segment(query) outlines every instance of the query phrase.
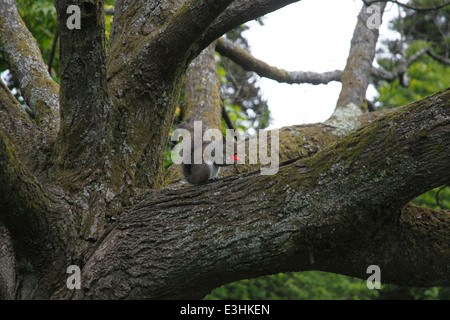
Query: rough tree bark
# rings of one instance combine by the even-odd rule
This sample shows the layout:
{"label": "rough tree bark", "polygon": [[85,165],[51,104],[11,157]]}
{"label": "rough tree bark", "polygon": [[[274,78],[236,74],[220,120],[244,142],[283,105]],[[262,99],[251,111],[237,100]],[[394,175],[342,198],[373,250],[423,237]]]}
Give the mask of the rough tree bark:
{"label": "rough tree bark", "polygon": [[[362,108],[365,99],[365,95],[370,81],[370,77],[372,70],[372,65],[375,54],[376,45],[378,38],[379,32],[378,28],[372,28],[367,25],[368,21],[374,12],[363,6],[358,17],[357,24],[351,42],[351,46],[346,66],[342,76],[342,81],[343,85],[336,106],[336,112],[341,108],[344,108],[350,105],[355,105]],[[381,19],[386,3],[374,4],[380,14],[379,20],[381,24]]]}
{"label": "rough tree bark", "polygon": [[[59,103],[55,103],[56,85],[48,77],[31,35],[22,23],[12,0],[0,0],[0,48],[24,91],[30,80],[26,75],[32,69],[38,94],[26,97],[28,103],[43,112],[41,120],[33,122],[4,84],[0,87],[0,298],[107,299],[200,298],[217,286],[234,280],[285,271],[323,270],[366,278],[367,265],[378,264],[383,271],[383,281],[416,286],[450,285],[450,216],[448,211],[435,211],[407,204],[417,195],[450,181],[450,89],[390,112],[369,114],[344,107],[325,123],[284,128],[280,132],[280,161],[288,160],[274,176],[261,176],[253,167],[237,166],[218,181],[195,187],[175,185],[162,189],[163,179],[162,161],[183,77],[189,65],[199,53],[232,27],[296,1],[262,0],[223,0],[117,1],[108,55],[105,50],[103,0],[56,1],[60,36],[61,84],[59,88]],[[81,290],[68,290],[66,268],[72,264],[81,267]],[[66,29],[67,5],[78,5],[81,10],[81,29]],[[21,43],[12,41],[11,32],[21,34],[29,50],[20,50]],[[365,67],[358,71],[364,77],[370,77],[371,65],[364,61]],[[14,58],[19,51],[31,65]],[[348,87],[352,77],[342,77],[343,87]],[[211,59],[211,47],[201,54]],[[357,99],[365,97],[362,83]],[[192,75],[193,86],[202,78]],[[205,96],[217,93],[200,90]],[[375,38],[367,49],[374,50]]]}
{"label": "rough tree bark", "polygon": [[58,96],[59,86],[51,78],[43,61],[38,47],[36,41],[26,27],[17,11],[15,1],[5,1],[0,1],[0,26],[1,24],[0,33],[0,50],[10,66],[14,77],[20,84],[19,88],[24,99],[36,117],[37,125],[47,134],[49,139],[53,140],[56,136],[59,130],[59,105]]}
{"label": "rough tree bark", "polygon": [[193,60],[189,66],[186,73],[184,91],[184,100],[182,104],[182,120],[187,121],[202,120],[208,128],[221,128],[221,108],[222,104],[220,94],[220,81],[216,67],[215,54],[215,42],[201,52],[198,57]]}

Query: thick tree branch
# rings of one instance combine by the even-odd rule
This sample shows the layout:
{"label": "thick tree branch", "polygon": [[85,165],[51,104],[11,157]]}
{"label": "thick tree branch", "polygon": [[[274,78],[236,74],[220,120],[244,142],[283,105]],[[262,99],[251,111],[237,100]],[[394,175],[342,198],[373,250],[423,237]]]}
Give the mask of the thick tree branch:
{"label": "thick tree branch", "polygon": [[[111,173],[112,186],[114,194],[120,194],[125,198],[130,195],[133,188],[158,188],[162,186],[163,168],[163,160],[170,127],[173,120],[176,105],[182,83],[181,79],[188,65],[195,56],[190,56],[194,42],[200,37],[214,20],[233,0],[224,0],[190,1],[172,0],[159,2],[153,1],[122,1],[116,5],[107,65],[108,71],[108,88],[114,107],[110,125],[109,143],[111,153],[107,156],[111,161],[107,164]],[[199,53],[203,48],[196,47]]]}
{"label": "thick tree branch", "polygon": [[220,94],[220,82],[216,67],[215,56],[215,44],[212,44],[205,49],[190,64],[185,76],[184,99],[182,109],[183,121],[189,121],[202,120],[208,128],[221,128],[221,112],[222,106]]}
{"label": "thick tree branch", "polygon": [[[121,38],[125,35],[142,38],[139,49],[145,51],[149,49],[148,45],[154,41],[159,43],[158,47],[150,49],[157,51],[152,53],[154,54],[159,50],[166,52],[175,52],[177,53],[165,58],[175,59],[172,61],[168,61],[166,68],[175,68],[186,59],[186,55],[194,41],[204,32],[211,23],[233,0],[217,0],[199,1],[171,0],[164,3],[140,1],[123,1],[115,7],[114,14],[115,15],[113,27],[111,33],[111,46],[113,51],[117,40]],[[138,22],[139,26],[135,25],[130,25],[128,20],[128,14],[132,14],[136,17],[147,17],[144,21]],[[141,35],[132,35],[128,34],[130,30],[134,29],[140,27]],[[127,46],[131,43],[130,42],[121,42]]]}
{"label": "thick tree branch", "polygon": [[145,199],[122,215],[117,225],[105,238],[86,264],[82,273],[84,288],[76,293],[76,298],[200,298],[215,286],[239,279],[278,272],[300,270],[322,270],[366,277],[367,265],[376,264],[382,268],[383,279],[400,284],[419,284],[425,286],[450,285],[450,256],[442,253],[450,251],[449,215],[412,207],[401,208],[412,198],[450,180],[450,89],[441,92],[388,114],[351,133],[335,144],[311,157],[282,167],[275,176],[262,176],[255,173],[231,177],[201,186],[175,190],[168,189],[148,194]]}
{"label": "thick tree branch", "polygon": [[53,81],[48,72],[35,39],[29,31],[18,13],[16,4],[14,0],[0,0],[0,51],[3,55],[10,66],[14,79],[18,81],[19,87],[22,95],[26,103],[31,109],[36,116],[36,122],[41,129],[51,140],[55,139],[59,129],[59,104],[58,97],[59,85]]}
{"label": "thick tree branch", "polygon": [[4,83],[0,80],[0,123],[3,134],[12,144],[16,153],[21,160],[23,164],[27,166],[30,170],[34,172],[41,167],[45,160],[45,154],[48,150],[42,150],[35,146],[44,145],[45,138],[41,132],[36,126],[34,122],[29,117]]}
{"label": "thick tree branch", "polygon": [[326,84],[332,81],[341,81],[343,71],[337,70],[323,73],[311,72],[305,72],[301,71],[293,72],[288,71],[271,66],[264,62],[253,57],[249,52],[227,39],[222,37],[217,42],[216,49],[218,53],[229,58],[247,71],[255,71],[259,76],[266,77],[281,82],[292,84],[308,83],[313,84]]}
{"label": "thick tree branch", "polygon": [[[366,91],[371,79],[373,58],[375,57],[375,50],[379,32],[378,28],[369,28],[368,23],[373,13],[364,5],[360,11],[354,33],[351,42],[351,46],[345,69],[342,78],[342,88],[336,105],[336,109],[346,106],[350,104],[363,108],[363,103],[366,96]],[[379,18],[380,25],[386,3],[382,3],[374,6],[379,9],[374,14]]]}
{"label": "thick tree branch", "polygon": [[16,260],[14,256],[14,251],[12,241],[8,231],[5,227],[0,226],[0,290],[0,300],[11,300],[15,298],[17,289]]}
{"label": "thick tree branch", "polygon": [[[0,80],[0,226],[6,227],[8,232],[0,231],[0,237],[6,240],[0,242],[0,279],[0,295],[9,298],[25,298],[48,297],[55,287],[60,285],[62,270],[67,267],[72,256],[78,250],[74,241],[76,231],[73,212],[69,208],[64,194],[59,188],[41,183],[39,177],[49,177],[44,172],[48,150],[43,150],[36,146],[43,145],[41,141],[44,136],[28,116],[5,85]],[[14,246],[14,260],[11,259],[9,240]],[[17,273],[13,279],[7,277],[13,273]],[[23,266],[27,266],[28,271],[22,270]],[[14,266],[21,267],[19,272]]]}
{"label": "thick tree branch", "polygon": [[[103,1],[92,1],[88,0],[70,1],[63,1],[55,2],[58,19],[58,31],[60,35],[60,56],[61,84],[60,92],[61,114],[61,128],[58,138],[56,149],[57,162],[59,166],[60,179],[66,183],[83,180],[87,182],[87,177],[92,176],[102,170],[103,156],[105,149],[109,104],[106,87],[105,46],[105,39]],[[76,12],[67,9],[72,5],[77,6],[80,10],[79,20],[81,25],[79,29],[71,25],[77,16]]]}
{"label": "thick tree branch", "polygon": [[[255,0],[251,1],[241,0],[235,0],[225,11],[218,16],[205,33],[197,42],[197,47],[201,49],[227,32],[247,22],[260,17],[266,14],[277,10],[287,5],[300,1],[298,0]],[[195,55],[199,53],[199,50],[194,50],[192,54]]]}
{"label": "thick tree branch", "polygon": [[[61,273],[68,264],[75,249],[74,237],[75,231],[73,217],[67,205],[64,206],[64,195],[58,188],[43,186],[29,170],[24,166],[14,150],[14,147],[4,132],[0,129],[0,222],[9,230],[14,246],[15,257],[23,265],[29,265],[34,271],[33,279],[36,287],[22,289],[21,294],[36,298],[48,296],[61,281]],[[28,273],[23,271],[18,281],[23,281]],[[27,281],[31,281],[30,277]]]}
{"label": "thick tree branch", "polygon": [[[319,123],[290,126],[279,129],[279,163],[292,161],[294,159],[306,158],[324,149],[333,144],[346,135],[360,127],[368,124],[374,121],[379,117],[395,111],[397,109],[389,109],[367,113],[363,113],[358,109],[349,111],[345,108],[341,108],[341,112],[337,113],[332,117],[323,123]],[[257,171],[260,167],[260,163],[252,164],[247,163],[236,166],[225,167],[221,169],[219,176],[224,177]],[[173,166],[166,171],[164,185],[169,186],[180,181],[182,177],[178,166]],[[248,140],[245,147],[248,149]],[[268,148],[270,149],[270,139]]]}
{"label": "thick tree branch", "polygon": [[[397,219],[386,220],[374,227],[373,232],[363,228],[356,227],[354,231],[359,233],[358,241],[362,241],[361,246],[347,242],[344,248],[336,248],[336,259],[331,265],[325,262],[328,250],[324,250],[316,258],[318,262],[322,260],[326,263],[319,270],[333,272],[360,278],[364,280],[368,277],[366,269],[370,265],[380,266],[382,283],[394,283],[402,286],[417,287],[449,286],[450,281],[448,275],[450,258],[446,253],[449,248],[450,211],[442,210],[438,211],[416,206],[410,203],[397,212]],[[316,270],[312,264],[312,269]]]}

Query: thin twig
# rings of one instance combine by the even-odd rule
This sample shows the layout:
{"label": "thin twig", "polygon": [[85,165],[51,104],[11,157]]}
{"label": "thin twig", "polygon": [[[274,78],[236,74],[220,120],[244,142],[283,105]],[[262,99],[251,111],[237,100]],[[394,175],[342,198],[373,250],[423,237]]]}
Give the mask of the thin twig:
{"label": "thin twig", "polygon": [[232,129],[236,129],[226,110],[224,105],[222,101],[222,116],[226,123],[228,127],[228,128]]}
{"label": "thin twig", "polygon": [[440,9],[450,5],[450,1],[444,3],[439,5],[434,6],[430,6],[420,7],[402,3],[397,1],[398,0],[379,0],[371,1],[363,0],[363,3],[367,6],[369,6],[375,3],[380,2],[391,2],[403,7],[417,11],[431,11]]}
{"label": "thin twig", "polygon": [[52,50],[51,48],[50,56],[48,64],[48,71],[51,76],[51,70],[54,57],[56,49],[57,42],[59,37],[59,32],[57,29],[55,34],[52,45]]}
{"label": "thin twig", "polygon": [[450,65],[450,59],[440,56],[436,54],[430,48],[427,50],[427,54],[434,59],[439,62],[443,64]]}
{"label": "thin twig", "polygon": [[436,201],[436,203],[441,209],[445,209],[444,206],[442,206],[439,202],[439,193],[448,186],[450,185],[446,184],[440,188],[437,192],[435,197]]}

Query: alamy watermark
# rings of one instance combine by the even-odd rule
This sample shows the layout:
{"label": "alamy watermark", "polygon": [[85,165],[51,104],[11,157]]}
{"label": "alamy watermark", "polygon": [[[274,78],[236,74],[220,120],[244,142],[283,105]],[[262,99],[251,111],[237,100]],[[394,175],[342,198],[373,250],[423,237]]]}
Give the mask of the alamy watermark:
{"label": "alamy watermark", "polygon": [[[221,131],[217,129],[208,129],[203,131],[201,121],[194,121],[194,132],[181,128],[175,129],[170,140],[177,141],[182,137],[182,141],[173,148],[171,154],[173,164],[202,164],[204,159],[213,159],[213,163],[221,165],[224,164],[233,164],[237,159],[237,164],[243,164],[247,158],[249,164],[261,164],[260,171],[262,175],[273,175],[277,173],[279,168],[279,129],[269,130],[271,131],[260,130],[257,136],[246,137],[242,130],[226,129],[226,136],[229,138],[224,138]],[[235,143],[229,143],[235,139]],[[224,143],[216,143],[222,141]]]}
{"label": "alamy watermark", "polygon": [[[67,28],[71,30],[74,29],[81,29],[81,11],[78,5],[71,5],[67,7],[66,13],[71,14],[67,20],[66,23]],[[368,13],[372,15],[367,19],[366,24],[367,28],[372,29],[379,29],[381,24],[381,8],[373,4],[368,6],[366,10],[367,14]]]}
{"label": "alamy watermark", "polygon": [[371,274],[368,278],[366,282],[366,284],[367,288],[371,290],[376,289],[381,289],[381,270],[379,266],[375,265],[371,265],[367,268],[366,273]]}
{"label": "alamy watermark", "polygon": [[366,25],[368,29],[379,29],[381,25],[381,8],[375,5],[371,5],[366,9],[367,14],[368,13],[372,15],[367,18]]}
{"label": "alamy watermark", "polygon": [[75,289],[81,289],[81,271],[78,265],[71,265],[67,267],[66,273],[71,274],[67,279],[66,284],[67,288],[72,290]]}
{"label": "alamy watermark", "polygon": [[74,29],[81,29],[81,12],[79,6],[75,5],[71,5],[67,7],[66,13],[71,14],[67,20],[66,23],[67,28],[71,30]]}

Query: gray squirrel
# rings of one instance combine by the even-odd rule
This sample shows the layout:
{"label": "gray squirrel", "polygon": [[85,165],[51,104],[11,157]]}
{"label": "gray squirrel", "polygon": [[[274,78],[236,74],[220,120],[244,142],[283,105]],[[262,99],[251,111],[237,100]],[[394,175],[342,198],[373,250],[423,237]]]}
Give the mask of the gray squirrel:
{"label": "gray squirrel", "polygon": [[[239,160],[236,154],[236,146],[233,139],[228,139],[223,136],[219,139],[211,141],[203,141],[204,135],[207,129],[202,123],[201,128],[201,133],[202,143],[196,146],[194,142],[194,134],[199,132],[195,132],[194,122],[184,122],[179,124],[176,129],[184,129],[188,131],[191,137],[190,150],[190,157],[191,161],[188,163],[180,163],[184,180],[191,184],[198,184],[206,182],[210,180],[217,180],[219,172],[221,167],[228,166],[236,164]],[[194,156],[196,149],[201,149],[196,152],[201,151],[201,163],[195,163]],[[233,150],[232,155],[227,155],[227,150]],[[220,150],[216,157],[215,150]],[[204,153],[205,149],[210,150],[210,153],[206,152]]]}

